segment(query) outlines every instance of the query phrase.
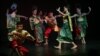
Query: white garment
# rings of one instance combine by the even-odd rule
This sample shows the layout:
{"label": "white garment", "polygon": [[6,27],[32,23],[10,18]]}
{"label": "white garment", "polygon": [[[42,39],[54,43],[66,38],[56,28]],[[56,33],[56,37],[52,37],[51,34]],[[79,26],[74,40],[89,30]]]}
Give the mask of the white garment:
{"label": "white garment", "polygon": [[79,19],[78,17],[78,21],[83,21],[83,18],[81,16]]}

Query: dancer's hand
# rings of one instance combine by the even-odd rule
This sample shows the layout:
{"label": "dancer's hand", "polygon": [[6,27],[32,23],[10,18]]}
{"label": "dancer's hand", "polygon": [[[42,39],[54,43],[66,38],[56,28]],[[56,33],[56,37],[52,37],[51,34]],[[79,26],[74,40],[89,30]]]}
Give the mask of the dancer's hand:
{"label": "dancer's hand", "polygon": [[23,19],[24,17],[26,21],[27,19],[29,18],[25,16],[21,16]]}
{"label": "dancer's hand", "polygon": [[60,11],[60,7],[56,10],[59,11]]}
{"label": "dancer's hand", "polygon": [[88,15],[91,11],[91,7],[89,5],[88,9],[90,10],[86,13],[82,13],[82,16]]}
{"label": "dancer's hand", "polygon": [[89,11],[91,11],[91,7],[90,6],[88,7]]}
{"label": "dancer's hand", "polygon": [[73,14],[75,15],[71,16],[71,18],[77,17],[79,15],[77,14]]}
{"label": "dancer's hand", "polygon": [[26,21],[27,19],[28,21],[28,17],[24,17]]}
{"label": "dancer's hand", "polygon": [[68,10],[64,5],[64,11],[68,11]]}

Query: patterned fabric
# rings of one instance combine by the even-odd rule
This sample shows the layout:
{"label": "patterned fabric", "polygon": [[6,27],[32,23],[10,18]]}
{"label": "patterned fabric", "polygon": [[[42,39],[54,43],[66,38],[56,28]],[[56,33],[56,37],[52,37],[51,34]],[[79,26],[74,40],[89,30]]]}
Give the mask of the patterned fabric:
{"label": "patterned fabric", "polygon": [[40,22],[38,17],[33,17],[32,15],[31,19],[32,21],[30,23],[32,29],[34,29],[36,34],[35,34],[40,42],[44,41],[43,40],[43,33],[42,26]]}
{"label": "patterned fabric", "polygon": [[42,42],[43,42],[43,32],[42,27],[40,23],[36,24],[35,23],[35,28],[36,34],[38,38],[39,41]]}
{"label": "patterned fabric", "polygon": [[32,37],[30,38],[34,39],[26,30],[22,30],[21,32],[16,31],[18,30],[14,30],[11,32],[12,38],[11,42],[10,40],[11,44],[11,47],[18,50],[19,52],[24,53],[21,55],[26,55],[29,51],[27,48],[22,45],[24,40],[28,38],[28,37]]}
{"label": "patterned fabric", "polygon": [[46,37],[44,38],[48,38],[52,30],[52,28],[51,27],[47,27],[45,30],[45,35]]}
{"label": "patterned fabric", "polygon": [[[25,37],[31,37],[33,39],[35,38],[25,30],[20,31],[22,32],[16,32],[18,31],[14,30],[10,33],[12,34],[11,41],[13,41],[13,39],[16,38],[20,40],[21,42],[25,42],[23,41],[27,38]],[[14,38],[13,38],[13,37],[14,37]]]}
{"label": "patterned fabric", "polygon": [[61,29],[60,30],[59,36],[58,36],[57,40],[60,41],[73,41],[72,36],[72,34],[68,23],[67,19],[64,19],[63,25]]}
{"label": "patterned fabric", "polygon": [[21,55],[28,55],[26,54],[30,51],[19,42],[15,39],[12,41],[11,42],[11,46],[13,49],[17,49],[20,53],[24,53]]}
{"label": "patterned fabric", "polygon": [[86,16],[82,16],[84,17],[79,17],[77,20],[78,26],[80,30],[80,37],[85,37],[86,33],[86,29],[88,26]]}
{"label": "patterned fabric", "polygon": [[7,28],[12,28],[14,30],[16,26],[17,22],[21,21],[19,20],[21,19],[17,16],[13,18],[13,16],[12,18],[10,14],[8,15],[7,16]]}
{"label": "patterned fabric", "polygon": [[[15,28],[18,21],[19,23],[20,19],[18,16],[17,16],[13,18],[13,16],[12,18],[10,14],[7,14],[7,27],[8,33],[12,32]],[[8,36],[8,40],[11,40],[11,36]]]}

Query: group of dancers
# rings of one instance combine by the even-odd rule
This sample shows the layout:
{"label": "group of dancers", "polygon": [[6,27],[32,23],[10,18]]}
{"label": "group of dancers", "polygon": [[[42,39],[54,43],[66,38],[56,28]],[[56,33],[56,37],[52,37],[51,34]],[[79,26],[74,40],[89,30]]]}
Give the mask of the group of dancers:
{"label": "group of dancers", "polygon": [[[40,13],[36,13],[38,12],[38,8],[34,7],[32,10],[32,16],[30,17],[28,17],[20,15],[17,14],[17,5],[15,4],[13,4],[10,9],[7,9],[7,14],[6,12],[7,18],[7,24],[8,34],[8,38],[11,43],[11,46],[14,48],[18,48],[21,52],[22,55],[25,55],[25,52],[29,52],[28,51],[25,47],[24,48],[22,44],[26,39],[29,40],[34,41],[32,42],[37,41],[34,43],[39,44],[43,43],[43,41],[45,42],[44,45],[48,45],[48,39],[51,33],[51,31],[54,31],[58,33],[57,39],[55,39],[59,42],[58,46],[53,46],[56,48],[61,49],[61,44],[64,43],[71,43],[73,46],[70,48],[73,49],[77,48],[77,46],[74,41],[73,39],[73,35],[72,32],[75,31],[75,33],[76,37],[74,38],[79,38],[82,42],[82,44],[86,44],[85,38],[86,32],[86,28],[87,30],[88,25],[87,21],[86,16],[87,15],[91,12],[91,8],[89,6],[88,9],[89,7],[89,12],[85,13],[82,13],[80,8],[76,8],[76,11],[77,13],[73,15],[72,16],[68,8],[64,6],[63,9],[63,10],[62,12],[60,7],[55,10],[59,13],[58,15],[54,15],[54,13],[52,12],[48,12],[43,15],[42,13],[43,13],[41,9],[39,12]],[[22,18],[28,21],[29,21],[31,31],[34,33],[34,36],[29,33],[28,31],[23,29],[24,26],[23,25],[21,21],[19,20]],[[63,17],[61,19],[63,20],[63,24],[61,28],[60,26],[59,28],[58,23],[56,19],[59,17]],[[75,23],[74,25],[76,26],[74,30],[73,28],[73,24],[72,20],[75,19]]]}

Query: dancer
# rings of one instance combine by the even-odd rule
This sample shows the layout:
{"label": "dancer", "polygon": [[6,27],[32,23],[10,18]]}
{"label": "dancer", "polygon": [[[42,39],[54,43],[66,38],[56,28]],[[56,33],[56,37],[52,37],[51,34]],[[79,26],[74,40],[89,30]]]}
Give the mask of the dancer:
{"label": "dancer", "polygon": [[10,40],[11,47],[17,51],[19,55],[23,56],[27,56],[27,55],[29,51],[26,47],[23,46],[23,44],[26,39],[29,40],[34,41],[35,40],[34,37],[29,34],[28,31],[24,30],[23,29],[23,24],[19,22],[16,24],[16,29],[12,31],[12,32],[7,35],[10,35],[11,37],[11,42]]}
{"label": "dancer", "polygon": [[75,28],[79,31],[76,31],[76,36],[80,39],[81,39],[82,44],[86,44],[85,38],[86,32],[86,28],[87,30],[88,25],[87,21],[86,16],[87,15],[91,12],[91,8],[89,7],[88,6],[89,11],[86,13],[82,13],[80,8],[75,9],[77,10],[77,15],[76,13],[77,17],[76,15],[77,18],[75,19],[76,21],[75,20],[76,24],[77,27]]}
{"label": "dancer", "polygon": [[49,12],[47,16],[45,18],[46,24],[47,22],[47,27],[45,29],[45,45],[48,45],[48,37],[49,37],[52,30],[56,31],[57,32],[59,30],[57,26],[57,23],[56,18],[53,14],[53,12]]}
{"label": "dancer", "polygon": [[[60,7],[57,10],[63,16],[63,25],[62,28],[60,29],[59,35],[57,39],[59,41],[59,45],[58,46],[55,46],[55,48],[58,48],[61,49],[61,45],[62,43],[71,43],[73,46],[71,49],[73,49],[77,47],[77,45],[74,42],[72,37],[72,32],[71,31],[72,31],[72,27],[70,27],[70,24],[68,19],[69,17],[71,17],[69,14],[70,14],[68,10],[66,7],[64,7],[64,11],[65,13],[64,13],[60,11]],[[67,17],[68,17],[68,18]],[[71,19],[71,18],[70,18]]]}
{"label": "dancer", "polygon": [[[28,17],[16,14],[17,12],[17,5],[16,4],[12,4],[11,8],[9,9],[7,9],[7,14],[6,12],[7,20],[7,27],[8,33],[15,29],[17,21],[18,22],[20,22],[20,18],[28,19],[26,18]],[[9,41],[10,40],[10,36],[8,36]]]}
{"label": "dancer", "polygon": [[44,27],[45,29],[44,24],[44,18],[43,11],[41,9],[38,13],[37,17],[39,18],[41,25],[42,30],[44,33]]}
{"label": "dancer", "polygon": [[34,30],[34,32],[36,39],[36,44],[39,44],[43,42],[43,32],[41,23],[41,19],[37,16],[37,8],[35,6],[32,11],[32,15],[29,19],[31,28],[31,30]]}

